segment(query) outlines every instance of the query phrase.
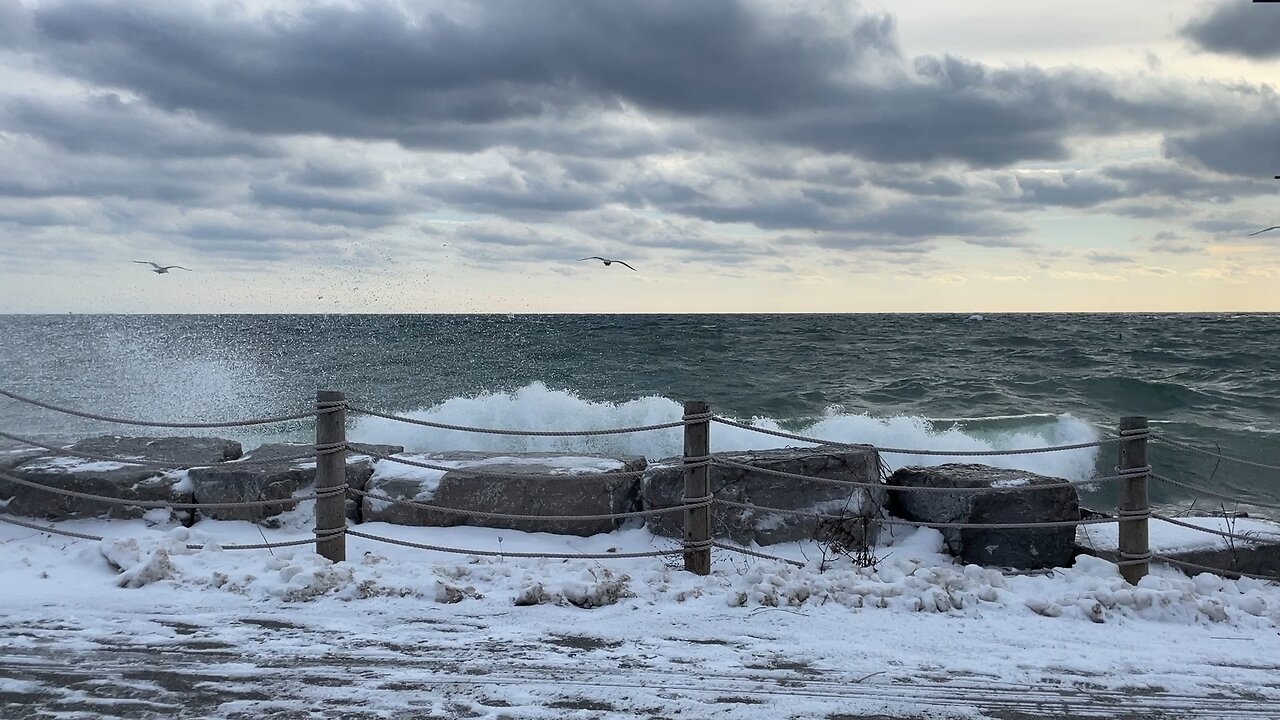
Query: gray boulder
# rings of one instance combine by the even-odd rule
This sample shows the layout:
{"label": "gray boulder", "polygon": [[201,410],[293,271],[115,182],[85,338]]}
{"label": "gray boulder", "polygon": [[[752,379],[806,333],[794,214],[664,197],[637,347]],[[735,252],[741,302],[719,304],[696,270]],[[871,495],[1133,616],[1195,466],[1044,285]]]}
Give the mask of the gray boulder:
{"label": "gray boulder", "polygon": [[[282,502],[256,506],[200,509],[200,515],[211,519],[260,521],[296,507],[299,501],[288,501],[296,494],[310,494],[306,490],[314,490],[316,463],[314,457],[287,459],[308,447],[301,444],[263,444],[239,460],[208,467],[197,467],[188,471],[197,503],[212,503],[277,500]],[[372,458],[348,452],[346,470],[348,486],[362,490],[373,472]],[[403,449],[397,446],[364,446],[382,454],[393,454]],[[348,499],[348,517],[358,520],[356,504]]]}
{"label": "gray boulder", "polygon": [[46,454],[45,451],[36,449],[8,449],[6,450],[0,450],[0,472],[6,471],[34,458],[39,457]]}
{"label": "gray boulder", "polygon": [[[405,456],[418,461],[457,468],[449,471],[435,471],[379,460],[366,488],[370,492],[401,500],[408,500],[446,508],[527,515],[596,515],[639,510],[639,476],[606,476],[614,473],[637,472],[646,468],[645,458],[635,456],[615,458],[603,455],[562,453],[521,453],[497,456],[471,452],[453,452]],[[448,526],[465,525],[586,536],[613,531],[623,523],[617,519],[561,520],[482,518],[452,512],[397,504],[365,496],[362,509],[363,520],[420,526]]]}
{"label": "gray boulder", "polygon": [[172,462],[177,467],[207,466],[238,459],[243,455],[240,443],[225,439],[209,437],[144,437],[100,436],[79,441],[68,448],[74,451],[112,457],[168,462]]}
{"label": "gray boulder", "polygon": [[[874,543],[878,530],[877,519],[886,499],[883,487],[860,487],[772,475],[757,471],[713,465],[709,469],[710,490],[720,499],[766,507],[812,511],[846,518],[819,524],[814,518],[720,505],[711,506],[712,537],[729,538],[738,543],[764,545],[808,539],[837,539],[846,547]],[[715,453],[714,457],[763,469],[822,478],[880,484],[879,457],[873,446],[845,447],[788,448],[764,451]],[[686,477],[679,457],[652,466],[644,478],[643,495],[645,510],[681,505]],[[653,533],[673,537],[683,537],[684,513],[676,512],[648,517],[648,527]]]}
{"label": "gray boulder", "polygon": [[[119,499],[191,503],[193,495],[181,472],[164,473],[160,470],[112,462],[92,461],[74,457],[49,454],[26,458],[4,470],[7,474],[49,487]],[[120,518],[140,518],[151,508],[107,503],[100,501],[67,496],[29,487],[0,478],[0,512],[50,520],[97,517]],[[189,510],[174,513],[183,521],[190,517]]]}
{"label": "gray boulder", "polygon": [[[903,467],[891,475],[887,482],[892,488],[914,487],[975,488],[973,493],[933,493],[890,489],[890,510],[897,516],[914,521],[944,523],[1019,523],[1080,520],[1081,514],[1078,492],[1072,486],[1018,492],[990,490],[994,488],[1023,487],[1065,482],[1059,478],[1047,477],[1024,471],[976,464],[945,464],[931,467]],[[949,550],[963,562],[987,566],[1032,569],[1070,566],[1073,558],[1075,527],[1067,526],[1051,528],[1010,529],[941,529]]]}

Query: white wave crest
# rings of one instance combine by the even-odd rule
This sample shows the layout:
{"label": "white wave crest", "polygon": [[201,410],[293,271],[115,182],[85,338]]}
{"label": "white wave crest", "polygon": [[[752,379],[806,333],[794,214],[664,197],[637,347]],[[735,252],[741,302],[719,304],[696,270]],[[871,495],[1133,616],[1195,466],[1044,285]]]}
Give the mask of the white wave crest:
{"label": "white wave crest", "polygon": [[[402,414],[416,419],[475,427],[528,430],[593,430],[658,424],[680,419],[683,405],[668,398],[650,396],[619,403],[585,401],[570,392],[550,389],[536,382],[512,393],[488,393],[477,396],[453,398],[430,408]],[[874,444],[878,447],[964,451],[1020,449],[1087,442],[1098,440],[1098,433],[1089,423],[1069,415],[1028,417],[1028,425],[985,432],[959,424],[947,425],[921,417],[875,417],[831,411],[827,416],[798,428],[790,424],[786,431],[837,442]],[[351,436],[352,441],[402,445],[412,451],[470,450],[491,452],[564,451],[641,455],[653,460],[680,455],[684,436],[679,428],[625,434],[583,437],[526,437],[470,433],[418,426],[370,416],[353,417]],[[883,454],[891,469],[907,465],[931,465],[949,462],[976,462],[1071,479],[1086,479],[1094,474],[1098,451],[1097,447],[1049,453],[980,457]],[[713,452],[812,445],[716,423],[711,430]],[[777,419],[756,417],[748,422],[756,428],[785,430]]]}

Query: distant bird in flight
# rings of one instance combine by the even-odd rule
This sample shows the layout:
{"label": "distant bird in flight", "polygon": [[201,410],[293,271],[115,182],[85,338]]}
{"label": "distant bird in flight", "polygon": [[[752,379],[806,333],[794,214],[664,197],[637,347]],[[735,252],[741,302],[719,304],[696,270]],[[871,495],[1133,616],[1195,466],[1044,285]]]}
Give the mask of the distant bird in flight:
{"label": "distant bird in flight", "polygon": [[171,269],[181,269],[191,271],[191,269],[176,265],[166,266],[162,266],[156,263],[147,261],[132,261],[139,264],[147,264],[151,266],[151,271],[160,274],[168,274]]}
{"label": "distant bird in flight", "polygon": [[597,256],[590,256],[577,261],[595,260],[599,260],[607,267],[614,263],[616,263],[635,271],[635,268],[623,261],[605,258]]}
{"label": "distant bird in flight", "polygon": [[1274,226],[1252,233],[1250,233],[1249,236],[1255,236],[1267,232],[1274,230],[1280,229],[1280,226]]}

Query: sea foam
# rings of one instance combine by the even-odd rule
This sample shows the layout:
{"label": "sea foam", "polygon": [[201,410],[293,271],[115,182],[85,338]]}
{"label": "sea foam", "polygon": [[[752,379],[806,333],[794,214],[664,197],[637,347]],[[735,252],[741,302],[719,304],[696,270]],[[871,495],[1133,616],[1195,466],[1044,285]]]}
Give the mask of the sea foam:
{"label": "sea foam", "polygon": [[[780,430],[842,443],[867,443],[887,448],[969,451],[1019,449],[1088,442],[1099,439],[1099,432],[1085,421],[1069,415],[1028,416],[1026,425],[987,431],[960,421],[937,421],[915,416],[881,417],[845,413],[834,408],[821,418],[783,422],[772,417],[731,418],[763,429]],[[654,395],[617,403],[587,401],[568,391],[551,389],[539,382],[510,393],[486,393],[469,397],[456,397],[431,407],[402,413],[405,417],[441,423],[488,428],[530,430],[594,430],[660,424],[681,418],[682,405],[674,400]],[[358,442],[399,444],[412,451],[468,450],[489,452],[570,451],[641,455],[653,460],[680,455],[684,443],[680,428],[623,434],[582,437],[527,437],[470,433],[412,425],[382,418],[356,415],[351,420],[350,438]],[[1098,447],[1050,453],[973,457],[884,453],[883,458],[891,469],[907,465],[952,462],[977,462],[1071,479],[1092,477],[1097,463]],[[763,449],[810,444],[715,423],[711,430],[712,451]]]}

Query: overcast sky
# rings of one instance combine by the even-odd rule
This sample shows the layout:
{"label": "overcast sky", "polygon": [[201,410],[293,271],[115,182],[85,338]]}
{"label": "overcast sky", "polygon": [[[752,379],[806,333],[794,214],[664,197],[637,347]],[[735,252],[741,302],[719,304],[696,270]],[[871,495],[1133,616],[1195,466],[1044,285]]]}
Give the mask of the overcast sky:
{"label": "overcast sky", "polygon": [[[1280,4],[1195,0],[810,2],[510,0],[475,2],[113,2],[0,0],[0,312],[528,312],[1160,310],[1280,310],[1280,232],[1246,236],[1280,221]],[[622,258],[639,270],[575,262],[586,254]],[[193,268],[157,276],[132,260],[151,260]]]}

